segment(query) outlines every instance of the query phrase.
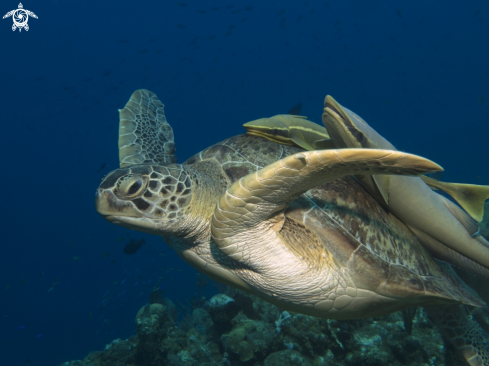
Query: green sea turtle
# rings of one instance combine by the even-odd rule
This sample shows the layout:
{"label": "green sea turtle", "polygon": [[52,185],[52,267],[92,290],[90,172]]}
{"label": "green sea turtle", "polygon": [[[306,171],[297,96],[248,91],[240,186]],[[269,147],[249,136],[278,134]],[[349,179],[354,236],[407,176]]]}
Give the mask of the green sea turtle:
{"label": "green sea turtle", "polygon": [[[96,191],[96,209],[110,223],[161,236],[187,263],[215,280],[248,292],[285,309],[324,318],[349,319],[375,316],[415,306],[463,304],[479,307],[486,304],[447,267],[435,262],[407,227],[373,198],[349,175],[369,174],[417,175],[441,169],[438,165],[424,158],[397,151],[369,149],[350,149],[309,151],[277,143],[262,137],[246,134],[229,138],[202,151],[181,164],[176,164],[172,131],[164,115],[163,105],[154,94],[146,90],[135,91],[120,114],[119,145],[120,168],[107,174]],[[475,338],[464,336],[470,329],[461,325],[463,344],[473,361],[486,357],[478,344],[466,344]],[[444,318],[455,318],[450,314]]]}

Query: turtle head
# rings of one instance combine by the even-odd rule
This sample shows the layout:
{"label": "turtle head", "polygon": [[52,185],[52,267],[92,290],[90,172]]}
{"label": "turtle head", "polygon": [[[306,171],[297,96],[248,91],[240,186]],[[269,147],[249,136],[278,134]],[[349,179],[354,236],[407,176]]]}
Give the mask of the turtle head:
{"label": "turtle head", "polygon": [[191,207],[192,193],[192,180],[186,168],[179,164],[158,165],[140,164],[122,168],[113,171],[104,178],[96,192],[96,209],[105,219],[112,223],[132,229],[160,235],[174,235],[185,234],[185,220]]}
{"label": "turtle head", "polygon": [[103,179],[96,193],[96,210],[110,222],[133,229],[161,235],[180,235],[187,222],[181,218],[189,210],[192,196],[192,181],[188,172],[190,168],[177,164],[173,131],[164,114],[164,106],[153,92],[142,89],[134,92],[124,108],[119,111],[119,153],[120,169],[114,170]]}

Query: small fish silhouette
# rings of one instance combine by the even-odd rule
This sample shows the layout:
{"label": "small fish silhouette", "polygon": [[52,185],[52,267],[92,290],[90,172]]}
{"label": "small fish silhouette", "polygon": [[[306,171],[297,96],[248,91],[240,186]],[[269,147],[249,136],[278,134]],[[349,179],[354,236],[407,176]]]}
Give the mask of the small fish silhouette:
{"label": "small fish silhouette", "polygon": [[106,167],[106,163],[102,163],[98,170],[96,171],[97,173],[101,171]]}
{"label": "small fish silhouette", "polygon": [[131,239],[129,244],[127,244],[124,248],[124,253],[130,255],[135,254],[145,243],[145,241],[143,237],[141,240],[139,240]]}
{"label": "small fish silhouette", "polygon": [[302,104],[299,100],[299,103],[290,109],[288,112],[289,115],[300,115],[302,106]]}

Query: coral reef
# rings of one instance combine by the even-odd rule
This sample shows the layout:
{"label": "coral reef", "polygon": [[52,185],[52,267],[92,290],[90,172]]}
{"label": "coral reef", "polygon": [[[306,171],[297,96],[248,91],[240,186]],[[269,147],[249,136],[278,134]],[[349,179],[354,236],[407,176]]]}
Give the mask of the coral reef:
{"label": "coral reef", "polygon": [[183,366],[243,365],[264,366],[298,365],[303,366],[384,366],[459,366],[467,364],[444,339],[436,327],[432,324],[423,310],[419,309],[414,320],[412,336],[406,332],[401,313],[395,313],[384,317],[345,321],[320,319],[282,310],[257,298],[229,289],[227,293],[214,296],[201,307],[195,308],[178,322],[175,305],[168,299],[142,307],[136,317],[136,335],[126,340],[116,339],[102,351],[90,353],[84,360],[65,362],[62,366],[154,366],[158,365]]}

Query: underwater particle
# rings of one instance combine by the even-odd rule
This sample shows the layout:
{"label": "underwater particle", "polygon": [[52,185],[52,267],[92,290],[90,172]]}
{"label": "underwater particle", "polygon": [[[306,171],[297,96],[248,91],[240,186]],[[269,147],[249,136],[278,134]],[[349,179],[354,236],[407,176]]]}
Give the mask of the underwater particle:
{"label": "underwater particle", "polygon": [[54,290],[55,286],[57,286],[60,282],[58,281],[58,277],[51,285],[50,289],[47,291],[50,292],[53,290]]}
{"label": "underwater particle", "polygon": [[135,239],[131,239],[129,244],[127,244],[124,248],[124,253],[128,255],[132,255],[136,253],[145,243],[145,242],[144,238],[143,238],[139,240],[139,241]]}

